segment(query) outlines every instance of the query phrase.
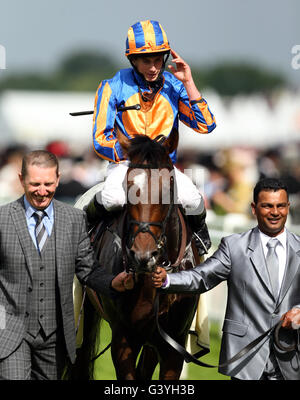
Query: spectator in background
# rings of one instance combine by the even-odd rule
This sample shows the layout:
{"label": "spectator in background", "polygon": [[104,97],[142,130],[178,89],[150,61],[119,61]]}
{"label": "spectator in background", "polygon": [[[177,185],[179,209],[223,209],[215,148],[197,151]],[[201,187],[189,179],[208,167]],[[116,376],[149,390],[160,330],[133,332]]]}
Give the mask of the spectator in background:
{"label": "spectator in background", "polygon": [[272,178],[278,178],[281,174],[280,170],[281,164],[281,159],[279,150],[275,148],[271,148],[273,149],[268,149],[259,157],[257,165],[258,167],[259,173],[261,178],[267,177]]}
{"label": "spectator in background", "polygon": [[228,150],[223,150],[219,156],[221,160],[219,163],[220,166],[211,168],[210,178],[209,180],[210,184],[209,189],[211,190],[210,195],[210,204],[214,211],[218,214],[236,213],[249,214],[249,202],[251,201],[253,181],[255,181],[257,177],[256,171],[255,154],[251,151],[237,148],[233,148]]}
{"label": "spectator in background", "polygon": [[62,141],[54,141],[49,143],[46,147],[46,151],[48,151],[55,155],[59,160],[60,164],[61,176],[60,184],[57,189],[55,194],[55,198],[62,201],[72,204],[77,197],[83,194],[86,190],[82,183],[77,180],[73,178],[74,161],[71,156],[68,144]]}
{"label": "spectator in background", "polygon": [[1,156],[0,183],[0,203],[3,204],[12,201],[16,199],[23,193],[23,189],[18,178],[18,174],[21,168],[22,159],[26,151],[26,147],[21,145],[11,145],[6,149],[2,152]]}
{"label": "spectator in background", "polygon": [[77,198],[83,194],[91,187],[100,181],[102,176],[104,175],[103,168],[103,162],[99,159],[91,148],[89,152],[79,153],[75,155],[71,152],[68,143],[61,141],[52,141],[46,146],[46,150],[56,155],[60,162],[61,177],[60,182],[55,194],[56,199],[72,204],[74,204]]}
{"label": "spectator in background", "polygon": [[260,177],[277,177],[280,175],[287,186],[288,187],[291,199],[291,206],[290,213],[292,224],[300,224],[300,163],[299,159],[300,147],[300,143],[295,143],[291,142],[281,146],[271,148],[264,150],[258,159],[257,164],[258,170]]}

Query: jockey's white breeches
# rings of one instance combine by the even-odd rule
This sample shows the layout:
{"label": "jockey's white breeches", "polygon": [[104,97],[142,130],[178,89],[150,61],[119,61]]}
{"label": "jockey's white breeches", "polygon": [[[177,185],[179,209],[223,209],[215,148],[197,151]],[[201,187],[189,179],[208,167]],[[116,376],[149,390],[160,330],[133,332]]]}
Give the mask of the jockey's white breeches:
{"label": "jockey's white breeches", "polygon": [[[124,161],[118,164],[110,163],[107,168],[104,186],[101,192],[100,201],[102,203],[106,210],[110,211],[121,208],[127,203],[127,195],[123,184],[128,169],[129,161]],[[189,177],[175,167],[174,166],[175,176],[175,180],[177,189],[176,194],[176,200],[177,204],[181,204],[187,215],[196,215],[201,214],[204,210],[204,203],[203,198],[200,192]]]}

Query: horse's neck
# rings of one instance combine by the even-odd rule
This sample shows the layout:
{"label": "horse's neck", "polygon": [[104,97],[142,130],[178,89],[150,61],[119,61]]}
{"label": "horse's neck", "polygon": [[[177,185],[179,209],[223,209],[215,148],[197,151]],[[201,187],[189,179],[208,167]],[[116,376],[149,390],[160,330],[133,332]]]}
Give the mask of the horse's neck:
{"label": "horse's neck", "polygon": [[177,206],[174,206],[174,208],[171,214],[170,219],[167,225],[166,233],[167,239],[167,250],[169,257],[169,258],[172,263],[176,260],[181,243],[181,227],[178,213],[179,211]]}

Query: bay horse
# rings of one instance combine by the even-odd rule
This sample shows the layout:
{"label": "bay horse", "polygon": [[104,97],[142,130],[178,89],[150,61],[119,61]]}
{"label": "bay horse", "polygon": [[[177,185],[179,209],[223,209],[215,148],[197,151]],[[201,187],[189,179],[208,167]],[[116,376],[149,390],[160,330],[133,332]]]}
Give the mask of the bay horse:
{"label": "bay horse", "polygon": [[[176,183],[174,177],[174,168],[169,155],[178,146],[178,133],[175,129],[169,137],[160,145],[161,137],[155,140],[141,134],[129,140],[123,135],[118,135],[119,142],[130,163],[124,183],[127,188],[127,203],[124,210],[111,220],[100,238],[94,233],[92,240],[96,255],[104,272],[116,275],[125,269],[134,276],[134,288],[121,293],[117,293],[112,297],[98,293],[95,301],[95,294],[89,289],[89,299],[96,303],[100,300],[103,317],[109,322],[112,333],[111,354],[116,374],[117,380],[150,380],[158,363],[160,364],[159,380],[179,380],[183,365],[183,357],[160,337],[156,324],[154,312],[154,301],[157,291],[152,285],[151,272],[159,265],[165,267],[170,273],[184,269],[188,269],[194,267],[196,255],[191,246],[191,233],[187,228],[181,207],[176,203]],[[185,346],[188,333],[198,304],[199,296],[186,294],[166,294],[159,290],[159,325],[181,345]],[[92,343],[91,332],[95,330],[95,320],[85,314],[84,321],[84,342]],[[86,350],[86,343],[82,343],[81,356]],[[90,379],[92,373],[90,368]]]}

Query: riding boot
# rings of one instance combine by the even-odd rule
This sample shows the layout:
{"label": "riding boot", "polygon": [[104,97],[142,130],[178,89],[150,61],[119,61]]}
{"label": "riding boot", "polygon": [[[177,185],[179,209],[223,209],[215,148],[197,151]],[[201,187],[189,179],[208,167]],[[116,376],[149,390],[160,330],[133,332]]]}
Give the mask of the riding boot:
{"label": "riding boot", "polygon": [[205,222],[206,214],[206,210],[204,210],[201,214],[197,215],[188,215],[187,218],[190,226],[193,232],[193,238],[195,239],[195,243],[198,251],[199,256],[201,256],[208,253],[208,251],[211,246],[211,242],[207,226]]}
{"label": "riding boot", "polygon": [[97,199],[97,193],[91,200],[88,204],[88,205],[83,208],[86,213],[89,226],[91,227],[95,225],[99,222],[104,219],[108,212],[107,211],[104,207]]}

